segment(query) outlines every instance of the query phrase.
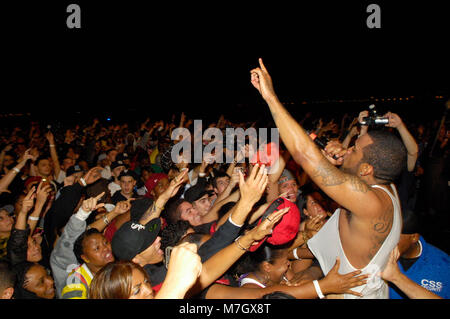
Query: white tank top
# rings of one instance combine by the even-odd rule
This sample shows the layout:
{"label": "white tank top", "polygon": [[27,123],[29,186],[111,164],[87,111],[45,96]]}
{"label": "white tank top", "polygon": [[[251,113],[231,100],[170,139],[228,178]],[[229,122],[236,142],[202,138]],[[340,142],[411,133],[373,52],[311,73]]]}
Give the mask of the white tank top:
{"label": "white tank top", "polygon": [[[389,292],[387,283],[378,275],[380,271],[384,270],[389,258],[390,253],[398,243],[400,237],[402,224],[401,211],[400,204],[395,186],[391,184],[394,191],[394,196],[386,189],[378,185],[372,185],[372,187],[381,189],[387,193],[391,199],[394,207],[393,222],[391,230],[382,245],[369,263],[361,270],[363,274],[370,274],[366,284],[358,287],[352,288],[352,290],[363,294],[363,299],[389,299]],[[339,234],[339,223],[340,209],[337,209],[316,235],[307,242],[308,247],[320,263],[322,271],[326,275],[332,269],[335,264],[337,256],[340,258],[340,263],[339,274],[345,274],[357,270],[351,265],[346,256],[342,247]],[[344,294],[344,299],[355,299],[359,297],[349,294]]]}

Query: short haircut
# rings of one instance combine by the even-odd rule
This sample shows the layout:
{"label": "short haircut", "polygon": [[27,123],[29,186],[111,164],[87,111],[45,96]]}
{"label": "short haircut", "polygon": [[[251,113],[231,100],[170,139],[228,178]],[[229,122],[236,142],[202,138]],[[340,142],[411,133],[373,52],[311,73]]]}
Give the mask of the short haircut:
{"label": "short haircut", "polygon": [[179,198],[170,202],[167,206],[167,208],[164,212],[164,216],[163,216],[166,220],[168,224],[172,224],[177,222],[177,221],[181,220],[181,211],[179,208],[182,203],[186,202],[188,202],[184,199]]}
{"label": "short haircut", "polygon": [[41,162],[40,161],[44,160],[48,160],[49,162],[49,157],[45,155],[42,155],[40,156],[35,160],[34,165],[39,166],[37,165]]}
{"label": "short haircut", "polygon": [[214,188],[217,188],[217,179],[225,177],[231,178],[230,177],[227,173],[222,171],[218,171],[217,174],[216,172],[214,178],[212,178],[211,183]]}
{"label": "short haircut", "polygon": [[10,288],[14,288],[16,281],[16,275],[11,267],[8,263],[4,261],[0,261],[0,293],[2,293],[5,289]]}
{"label": "short haircut", "polygon": [[83,256],[83,241],[90,236],[96,234],[102,234],[95,228],[91,228],[82,233],[76,240],[74,243],[73,249],[75,256],[80,264],[81,264],[85,263],[81,256],[82,254]]}
{"label": "short haircut", "polygon": [[373,174],[376,179],[392,182],[396,180],[406,165],[406,148],[401,140],[391,132],[383,130],[374,130],[367,133],[374,143],[368,145],[363,148],[363,161],[373,166],[374,174]]}

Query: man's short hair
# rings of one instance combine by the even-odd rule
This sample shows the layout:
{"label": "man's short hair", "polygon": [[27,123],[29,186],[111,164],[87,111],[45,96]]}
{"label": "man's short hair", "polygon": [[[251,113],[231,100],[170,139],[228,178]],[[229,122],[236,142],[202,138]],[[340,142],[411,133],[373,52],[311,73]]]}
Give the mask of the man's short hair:
{"label": "man's short hair", "polygon": [[16,281],[16,275],[11,267],[8,263],[4,261],[0,261],[0,293],[4,291],[5,289],[10,288],[14,288]]}
{"label": "man's short hair", "polygon": [[392,182],[398,178],[406,165],[406,149],[402,141],[391,132],[384,130],[375,130],[367,133],[374,143],[368,145],[363,148],[363,161],[373,166],[374,174],[373,174],[376,179]]}
{"label": "man's short hair", "polygon": [[230,178],[230,177],[227,173],[222,171],[217,171],[219,172],[215,173],[215,176],[211,179],[211,183],[214,188],[217,188],[217,180],[220,178],[226,177]]}
{"label": "man's short hair", "polygon": [[34,161],[34,165],[38,166],[40,162],[40,161],[44,160],[48,160],[49,162],[49,157],[44,154],[45,155],[41,155]]}
{"label": "man's short hair", "polygon": [[163,214],[168,224],[173,224],[180,220],[181,220],[181,210],[179,209],[180,205],[184,202],[188,202],[184,199],[181,198],[173,200],[169,200],[170,203],[165,207],[167,207]]}

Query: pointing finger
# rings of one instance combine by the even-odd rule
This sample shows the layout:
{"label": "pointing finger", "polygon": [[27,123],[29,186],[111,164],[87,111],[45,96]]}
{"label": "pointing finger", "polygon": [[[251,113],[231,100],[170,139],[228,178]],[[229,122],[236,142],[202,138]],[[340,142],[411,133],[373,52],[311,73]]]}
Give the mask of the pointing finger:
{"label": "pointing finger", "polygon": [[267,70],[263,62],[262,58],[259,58],[259,64],[261,68],[263,71],[267,72]]}

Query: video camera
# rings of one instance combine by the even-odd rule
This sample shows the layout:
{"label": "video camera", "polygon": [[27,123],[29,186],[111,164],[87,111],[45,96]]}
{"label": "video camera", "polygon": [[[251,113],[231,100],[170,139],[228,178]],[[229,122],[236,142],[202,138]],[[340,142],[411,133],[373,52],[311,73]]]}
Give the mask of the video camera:
{"label": "video camera", "polygon": [[389,123],[389,118],[385,117],[378,116],[376,110],[374,103],[369,106],[369,116],[362,119],[361,125],[373,126],[374,125],[384,125]]}

